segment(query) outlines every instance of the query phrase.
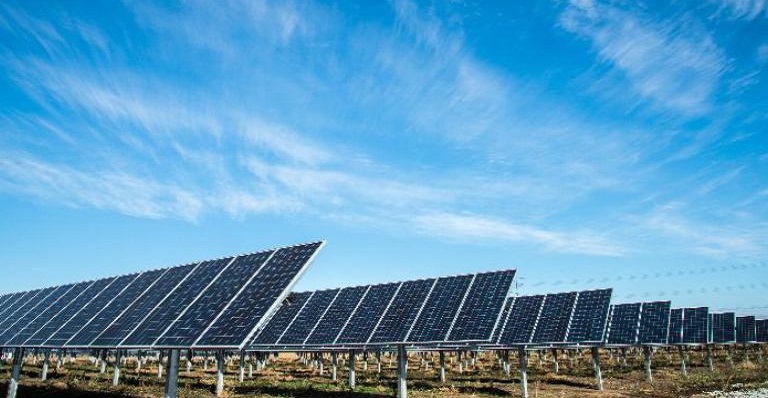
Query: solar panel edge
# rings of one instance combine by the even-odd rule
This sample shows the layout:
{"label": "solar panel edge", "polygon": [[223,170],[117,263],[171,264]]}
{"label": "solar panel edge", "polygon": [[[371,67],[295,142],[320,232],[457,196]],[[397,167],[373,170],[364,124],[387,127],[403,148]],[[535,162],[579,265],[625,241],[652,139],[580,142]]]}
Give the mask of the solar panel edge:
{"label": "solar panel edge", "polygon": [[571,327],[573,322],[573,318],[580,301],[581,292],[576,292],[576,296],[572,305],[570,314],[568,318],[568,322],[566,327],[565,336],[564,340],[567,342],[569,340],[571,332]]}

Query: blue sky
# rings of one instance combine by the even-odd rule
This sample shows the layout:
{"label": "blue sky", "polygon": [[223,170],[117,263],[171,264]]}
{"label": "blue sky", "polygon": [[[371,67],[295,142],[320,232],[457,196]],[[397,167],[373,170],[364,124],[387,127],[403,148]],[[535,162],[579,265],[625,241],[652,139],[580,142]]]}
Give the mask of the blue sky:
{"label": "blue sky", "polygon": [[614,302],[671,298],[675,305],[702,305],[768,316],[768,136],[768,4],[763,0],[643,2],[577,0],[522,2],[309,1],[70,2],[2,2],[0,11],[0,292],[81,280],[319,239],[329,243],[298,288],[307,289],[518,267],[520,294],[614,286]]}

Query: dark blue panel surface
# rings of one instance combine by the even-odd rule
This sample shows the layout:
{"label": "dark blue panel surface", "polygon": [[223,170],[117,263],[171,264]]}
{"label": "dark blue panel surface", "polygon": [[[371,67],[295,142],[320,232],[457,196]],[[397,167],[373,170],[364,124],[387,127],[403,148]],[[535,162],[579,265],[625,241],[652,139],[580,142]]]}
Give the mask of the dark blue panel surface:
{"label": "dark blue panel surface", "polygon": [[439,278],[411,331],[407,339],[410,342],[444,342],[448,332],[459,310],[463,298],[469,287],[473,277],[472,275],[455,277]]}
{"label": "dark blue panel surface", "polygon": [[46,323],[36,331],[33,334],[28,340],[24,342],[24,346],[33,347],[41,346],[65,323],[82,309],[89,302],[103,290],[113,282],[116,278],[105,278],[94,282],[86,287],[81,294],[64,307],[59,313],[48,319]]}
{"label": "dark blue panel surface", "polygon": [[670,314],[669,333],[669,344],[679,344],[683,342],[682,336],[683,334],[683,309],[672,309]]}
{"label": "dark blue panel surface", "polygon": [[709,326],[708,322],[709,318],[707,307],[700,307],[696,308],[685,308],[683,314],[683,343],[688,344],[708,344],[708,334]]}
{"label": "dark blue panel surface", "polygon": [[756,320],[755,324],[756,326],[756,340],[759,342],[764,343],[768,342],[768,320]]}
{"label": "dark blue panel surface", "polygon": [[34,306],[39,298],[47,296],[52,291],[52,287],[47,289],[39,289],[23,293],[14,304],[10,306],[0,320],[0,332],[4,331],[14,323],[18,317],[28,312],[30,308]]}
{"label": "dark blue panel surface", "polygon": [[731,343],[736,341],[736,320],[735,313],[731,312],[729,313],[714,313],[710,315],[711,343]]}
{"label": "dark blue panel surface", "polygon": [[190,347],[203,333],[211,323],[214,318],[221,312],[247,282],[255,272],[257,272],[275,251],[267,251],[239,257],[208,287],[200,298],[188,307],[184,313],[178,318],[155,344],[160,347]]}
{"label": "dark blue panel surface", "polygon": [[61,347],[88,323],[94,317],[101,312],[103,308],[121,292],[125,288],[139,276],[139,274],[134,274],[122,276],[117,278],[97,296],[86,305],[79,310],[76,314],[69,318],[59,330],[43,344],[44,346],[55,347]]}
{"label": "dark blue panel surface", "polygon": [[313,292],[303,292],[301,293],[293,293],[285,301],[269,322],[256,336],[249,345],[273,345],[277,344],[278,340],[290,325],[296,316],[308,301]]}
{"label": "dark blue panel surface", "polygon": [[611,314],[609,324],[607,343],[615,345],[631,345],[636,343],[641,312],[642,303],[629,303],[627,304],[618,304],[612,306]]}
{"label": "dark blue panel surface", "polygon": [[146,293],[151,287],[167,270],[156,270],[141,274],[107,304],[82,328],[66,343],[66,347],[89,347],[97,337],[114,321],[119,317],[121,313],[131,306],[141,295]]}
{"label": "dark blue panel surface", "polygon": [[523,296],[515,298],[511,308],[502,333],[499,340],[500,345],[526,344],[531,342],[540,311],[545,299],[545,295],[536,295],[534,296]]}
{"label": "dark blue panel surface", "polygon": [[279,249],[242,291],[227,307],[199,340],[194,345],[199,346],[235,346],[239,347],[244,344],[254,330],[268,313],[276,308],[277,303],[286,297],[289,291],[322,244],[317,242],[308,244]]}
{"label": "dark blue panel surface", "polygon": [[370,339],[370,343],[399,343],[404,341],[421,308],[422,308],[429,293],[436,281],[435,279],[404,282],[391,304],[382,318]]}
{"label": "dark blue panel surface", "polygon": [[469,341],[489,341],[491,337],[514,279],[515,270],[493,272],[477,274],[472,285],[456,318],[447,340],[456,342]]}
{"label": "dark blue panel surface", "polygon": [[[91,346],[108,347],[117,347],[120,342],[127,337],[136,326],[140,324],[155,307],[188,275],[193,271],[196,265],[190,265],[175,267],[170,269],[161,276],[149,287],[145,288],[137,281],[128,288],[131,290],[137,290],[143,294],[139,297],[109,326],[94,340]],[[129,297],[124,297],[123,300],[127,301]]]}
{"label": "dark blue panel surface", "polygon": [[370,337],[377,322],[383,314],[398,288],[399,283],[389,283],[391,284],[375,285],[371,287],[357,309],[351,317],[348,323],[338,338],[337,343],[346,344],[359,344],[366,343]]}
{"label": "dark blue panel surface", "polygon": [[658,302],[647,302],[642,304],[639,334],[638,339],[640,344],[667,344],[669,331],[670,321],[671,301],[660,301]]}
{"label": "dark blue panel surface", "polygon": [[94,282],[86,282],[74,285],[63,294],[59,295],[57,299],[51,305],[44,309],[35,312],[36,315],[34,319],[27,323],[27,325],[5,343],[5,345],[12,346],[20,346],[36,332],[42,328],[48,321],[58,313],[80,294],[89,286]]}
{"label": "dark blue panel surface", "polygon": [[60,286],[44,289],[44,292],[38,295],[26,305],[20,308],[9,320],[13,321],[4,329],[0,329],[0,345],[9,340],[26,327],[30,323],[37,318],[40,313],[45,310],[59,299],[63,295],[73,287],[73,285]]}
{"label": "dark blue panel surface", "polygon": [[277,344],[286,345],[303,345],[306,340],[321,318],[339,293],[340,289],[332,289],[328,290],[316,291],[299,313],[280,339]]}
{"label": "dark blue panel surface", "polygon": [[233,257],[207,261],[200,264],[187,279],[170,294],[158,307],[154,309],[130,335],[123,342],[120,346],[133,347],[151,346],[162,334],[194,300],[197,295],[204,291],[214,278],[232,261]]}
{"label": "dark blue panel surface", "polygon": [[736,341],[739,343],[751,343],[756,342],[756,321],[754,316],[742,316],[736,318]]}
{"label": "dark blue panel surface", "polygon": [[504,308],[503,308],[500,320],[497,325],[494,331],[491,341],[498,343],[502,332],[503,332],[507,320],[509,316],[509,312],[512,306],[515,299],[514,297],[509,297],[505,302]]}
{"label": "dark blue panel surface", "polygon": [[334,301],[306,341],[306,345],[322,345],[333,344],[370,286],[359,286],[357,287],[346,288],[341,290]]}
{"label": "dark blue panel surface", "polygon": [[576,305],[572,314],[567,337],[567,342],[602,342],[604,336],[612,291],[612,289],[601,289],[599,290],[582,291],[578,293]]}
{"label": "dark blue panel surface", "polygon": [[532,341],[534,343],[560,343],[565,342],[570,318],[573,311],[577,295],[577,292],[567,292],[569,293],[551,294],[547,295],[539,319]]}

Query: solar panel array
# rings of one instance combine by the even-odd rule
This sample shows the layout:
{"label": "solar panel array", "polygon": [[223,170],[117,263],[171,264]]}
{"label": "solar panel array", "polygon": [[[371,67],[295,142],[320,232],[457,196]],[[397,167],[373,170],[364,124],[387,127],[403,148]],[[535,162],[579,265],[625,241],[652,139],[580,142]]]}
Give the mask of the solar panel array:
{"label": "solar panel array", "polygon": [[71,348],[101,347],[106,348],[240,348],[276,309],[324,243],[311,243],[157,270],[7,295],[0,297],[0,347]]}
{"label": "solar panel array", "polygon": [[638,333],[640,322],[642,303],[630,303],[628,304],[619,304],[611,306],[611,310],[608,325],[606,343],[612,345],[633,345],[637,343],[638,339]]}
{"label": "solar panel array", "polygon": [[619,304],[612,306],[605,340],[608,345],[667,345],[670,320],[670,312],[671,302],[667,301]]}
{"label": "solar panel array", "polygon": [[710,314],[710,343],[723,344],[732,343],[736,341],[736,318],[735,313],[731,312],[726,313],[714,313]]}
{"label": "solar panel array", "polygon": [[739,343],[753,343],[757,341],[756,334],[756,321],[754,316],[742,316],[736,318],[736,341]]}
{"label": "solar panel array", "polygon": [[642,308],[638,338],[639,343],[643,345],[664,345],[668,344],[671,309],[671,301],[657,301],[655,302],[646,302],[642,304]]}
{"label": "solar panel array", "polygon": [[669,330],[669,344],[675,345],[698,344],[707,344],[709,341],[709,314],[708,307],[697,307],[695,308],[686,308],[672,309]]}
{"label": "solar panel array", "polygon": [[528,345],[579,344],[598,343],[602,342],[610,305],[611,289],[600,289],[587,291],[516,297],[511,301],[507,316],[504,320],[504,325],[496,342],[500,346]]}
{"label": "solar panel array", "polygon": [[756,320],[755,324],[756,328],[756,338],[757,342],[768,342],[768,318],[763,320]]}
{"label": "solar panel array", "polygon": [[248,345],[252,347],[322,347],[387,345],[400,343],[417,344],[433,344],[489,341],[496,327],[515,274],[513,270],[468,275],[344,288],[294,294]]}

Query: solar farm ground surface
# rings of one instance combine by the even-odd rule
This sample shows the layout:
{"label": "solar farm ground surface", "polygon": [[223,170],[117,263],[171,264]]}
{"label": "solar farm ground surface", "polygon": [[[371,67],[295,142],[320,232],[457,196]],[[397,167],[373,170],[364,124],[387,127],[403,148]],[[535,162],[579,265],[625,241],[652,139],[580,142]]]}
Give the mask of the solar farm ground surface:
{"label": "solar farm ground surface", "polygon": [[[529,358],[529,389],[531,397],[549,398],[562,397],[704,397],[703,391],[728,390],[733,384],[747,389],[768,388],[768,364],[758,364],[752,352],[750,362],[744,363],[740,353],[734,358],[737,365],[733,370],[728,368],[722,352],[718,353],[718,371],[713,374],[707,371],[698,352],[691,352],[692,365],[687,378],[682,380],[679,372],[677,356],[658,352],[654,357],[654,383],[645,383],[641,359],[631,354],[627,370],[622,368],[617,358],[611,359],[603,352],[603,369],[605,392],[594,391],[594,377],[588,355],[573,355],[571,360],[563,355],[560,360],[560,374],[553,373],[551,363],[546,361],[540,366],[535,352],[531,352]],[[385,355],[382,360],[383,370],[378,375],[372,356],[367,371],[362,370],[362,364],[358,362],[357,378],[358,386],[353,392],[347,386],[347,369],[340,365],[338,382],[331,382],[328,371],[321,377],[316,370],[299,363],[293,355],[285,354],[263,371],[254,373],[254,379],[237,384],[235,367],[228,367],[226,397],[284,397],[307,398],[313,397],[380,398],[393,396],[396,380],[395,358],[391,363]],[[111,387],[111,371],[101,375],[93,365],[80,361],[57,372],[52,371],[47,382],[38,381],[40,368],[32,365],[25,366],[19,397],[106,398],[153,397],[162,396],[162,381],[157,378],[155,367],[148,363],[139,375],[130,367],[124,368],[120,387]],[[461,397],[520,397],[517,369],[514,365],[511,379],[505,378],[492,354],[484,353],[474,366],[458,374],[458,362],[447,357],[448,380],[444,385],[436,381],[437,354],[432,359],[429,368],[425,370],[420,364],[420,358],[412,354],[409,359],[409,396],[417,398],[428,397],[456,398]],[[215,374],[212,366],[204,373],[199,362],[191,373],[187,374],[183,365],[180,374],[180,398],[205,398],[214,397]],[[4,366],[0,372],[0,391],[6,391],[9,367]]]}

